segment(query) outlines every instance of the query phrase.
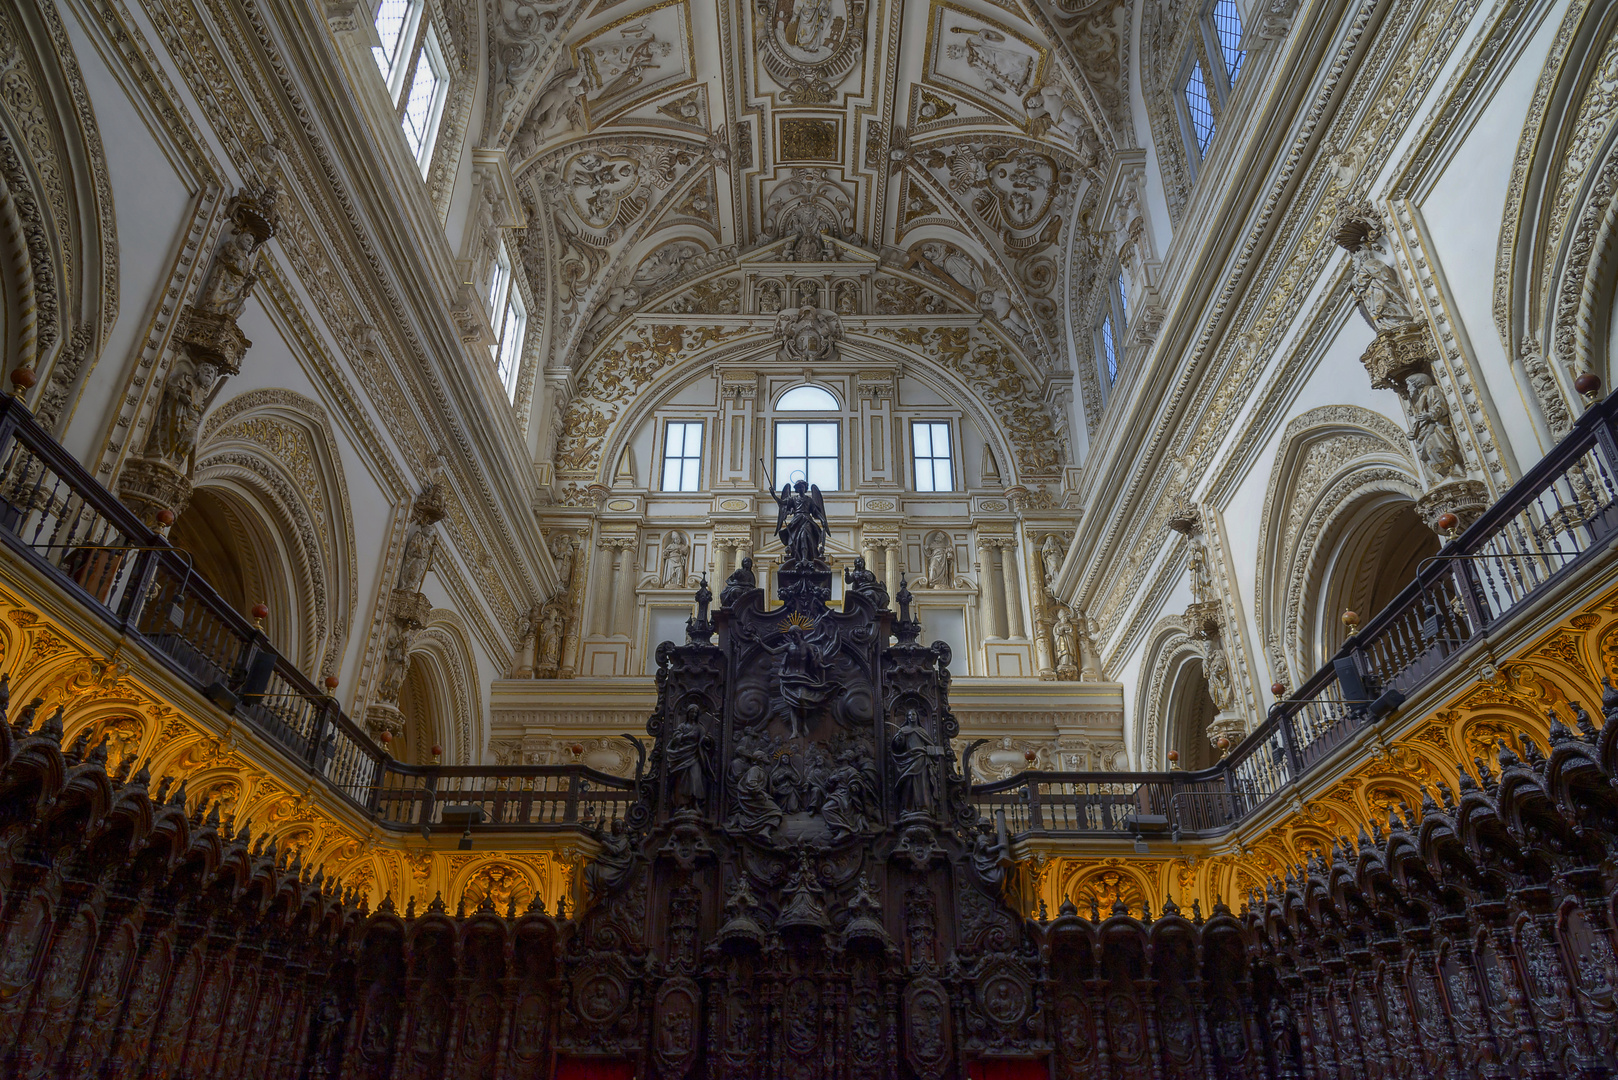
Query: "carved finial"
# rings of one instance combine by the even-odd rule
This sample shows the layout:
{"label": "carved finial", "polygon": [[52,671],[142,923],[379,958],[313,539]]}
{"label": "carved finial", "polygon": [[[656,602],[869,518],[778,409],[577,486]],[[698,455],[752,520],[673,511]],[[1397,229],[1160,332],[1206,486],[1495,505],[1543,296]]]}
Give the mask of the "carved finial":
{"label": "carved finial", "polygon": [[416,917],[416,898],[413,894],[408,901],[405,916],[406,920],[414,920]]}
{"label": "carved finial", "polygon": [[1192,903],[1193,922],[1200,926],[1204,920],[1200,908],[1200,900],[1194,897]]}
{"label": "carved finial", "polygon": [[1046,902],[1042,896],[1038,903],[1038,918],[1041,923],[1048,922],[1048,914]]}
{"label": "carved finial", "polygon": [[559,896],[555,908],[555,916],[559,919],[565,919],[567,916],[566,896]]}
{"label": "carved finial", "polygon": [[386,893],[377,910],[379,914],[391,915],[396,914],[396,908],[390,892]]}
{"label": "carved finial", "polygon": [[1574,713],[1576,725],[1582,738],[1587,742],[1593,745],[1598,741],[1599,731],[1595,726],[1591,717],[1577,702],[1569,702],[1570,706]]}
{"label": "carved finial", "polygon": [[59,744],[63,736],[64,730],[63,718],[64,712],[64,706],[59,704],[42,725],[37,733],[39,737],[46,738]]}
{"label": "carved finial", "polygon": [[429,913],[438,914],[444,913],[447,909],[447,907],[440,891],[436,891],[434,899],[430,903],[428,907]]}
{"label": "carved finial", "polygon": [[32,730],[38,709],[44,704],[44,699],[36,697],[21,710],[12,725],[14,733],[19,736],[27,736]]}

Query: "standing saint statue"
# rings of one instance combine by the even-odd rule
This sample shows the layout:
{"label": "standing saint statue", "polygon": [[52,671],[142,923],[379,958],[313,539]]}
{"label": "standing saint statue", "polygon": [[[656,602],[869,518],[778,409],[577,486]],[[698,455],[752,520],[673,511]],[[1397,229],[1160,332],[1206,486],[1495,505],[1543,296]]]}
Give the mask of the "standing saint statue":
{"label": "standing saint statue", "polygon": [[671,805],[679,809],[698,808],[706,798],[709,778],[712,737],[704,728],[699,707],[691,704],[674,726],[668,740],[666,750]]}
{"label": "standing saint statue", "polygon": [[784,484],[779,495],[772,494],[778,504],[778,518],[775,531],[789,555],[788,563],[812,563],[822,560],[826,527],[826,514],[820,489],[801,479],[789,486]]}
{"label": "standing saint statue", "polygon": [[894,756],[897,772],[895,785],[901,812],[930,812],[936,804],[937,783],[935,761],[944,754],[943,748],[939,747],[919,723],[916,709],[907,710],[905,723],[896,731],[891,740],[891,749]]}
{"label": "standing saint statue", "polygon": [[1446,478],[1460,470],[1462,458],[1450,421],[1451,413],[1443,392],[1429,375],[1419,372],[1410,375],[1406,382],[1413,425],[1409,435],[1422,462],[1439,478]]}

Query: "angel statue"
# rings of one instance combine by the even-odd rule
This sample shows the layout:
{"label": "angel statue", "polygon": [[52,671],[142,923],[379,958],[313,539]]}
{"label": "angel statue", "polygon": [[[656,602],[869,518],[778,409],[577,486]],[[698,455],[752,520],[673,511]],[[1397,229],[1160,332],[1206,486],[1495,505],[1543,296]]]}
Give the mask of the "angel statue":
{"label": "angel statue", "polygon": [[775,532],[790,556],[789,563],[814,563],[822,558],[827,521],[822,494],[819,488],[801,479],[790,485],[784,485],[779,495],[771,493],[778,505],[778,516]]}

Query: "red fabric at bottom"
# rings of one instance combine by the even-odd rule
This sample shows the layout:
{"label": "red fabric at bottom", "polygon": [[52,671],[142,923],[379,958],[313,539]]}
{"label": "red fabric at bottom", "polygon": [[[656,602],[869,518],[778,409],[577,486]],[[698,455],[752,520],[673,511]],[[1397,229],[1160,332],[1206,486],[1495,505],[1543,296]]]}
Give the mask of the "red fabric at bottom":
{"label": "red fabric at bottom", "polygon": [[634,1080],[634,1064],[628,1061],[565,1057],[558,1059],[554,1080]]}
{"label": "red fabric at bottom", "polygon": [[969,1062],[968,1073],[971,1080],[1049,1080],[1049,1064],[1044,1060],[994,1060]]}

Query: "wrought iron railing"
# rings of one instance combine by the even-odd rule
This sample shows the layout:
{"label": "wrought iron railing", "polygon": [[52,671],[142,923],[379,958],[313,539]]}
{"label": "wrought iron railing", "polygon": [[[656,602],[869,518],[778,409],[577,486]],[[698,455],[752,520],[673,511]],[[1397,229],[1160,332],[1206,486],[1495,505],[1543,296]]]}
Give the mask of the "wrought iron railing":
{"label": "wrought iron railing", "polygon": [[261,629],[227,603],[193,569],[186,553],[169,545],[100,484],[12,398],[0,396],[0,542],[226,712],[233,713],[354,807],[376,816],[382,825],[403,830],[442,826],[445,808],[457,803],[485,808],[474,829],[553,830],[606,825],[626,810],[634,783],[580,766],[511,769],[413,768],[389,758],[340,708],[336,700],[275,650]]}
{"label": "wrought iron railing", "polygon": [[1215,767],[1197,772],[1141,773],[1028,773],[973,788],[976,801],[985,814],[1002,811],[1013,834],[1142,837],[1218,833],[1253,814],[1358,732],[1394,710],[1418,688],[1441,673],[1466,648],[1501,625],[1528,600],[1577,567],[1606,555],[1618,530],[1618,394],[1587,409],[1570,434],[1470,526],[1421,567],[1412,583],[1346,642],[1333,659],[1285,700]]}
{"label": "wrought iron railing", "polygon": [[[608,826],[628,812],[635,782],[577,766],[413,767],[391,760],[322,690],[273,648],[264,634],[194,573],[187,557],[146,526],[37,425],[16,399],[0,398],[0,541],[226,711],[234,713],[349,802],[391,829],[566,830]],[[1618,399],[1615,395],[1585,411],[1571,433],[1463,533],[1419,569],[1415,579],[1218,765],[1195,773],[1037,772],[973,787],[973,797],[987,817],[1003,814],[1013,835],[1132,837],[1211,835],[1228,829],[1259,809],[1362,729],[1386,714],[1547,586],[1602,554],[1618,531]]]}

